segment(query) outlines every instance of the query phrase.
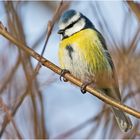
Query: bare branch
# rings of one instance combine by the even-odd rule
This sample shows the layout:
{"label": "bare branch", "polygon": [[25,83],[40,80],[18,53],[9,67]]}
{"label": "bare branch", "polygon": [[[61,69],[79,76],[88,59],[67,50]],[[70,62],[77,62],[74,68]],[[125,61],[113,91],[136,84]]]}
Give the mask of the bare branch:
{"label": "bare branch", "polygon": [[[54,25],[59,18],[61,14],[68,6],[70,2],[63,2],[63,0],[61,0],[61,1],[52,18],[53,19],[48,21],[47,30],[47,34],[46,39],[44,44],[43,49],[41,53],[41,55],[42,57],[44,53],[49,39],[53,29]],[[41,65],[39,61],[35,69],[35,72],[38,73],[38,72],[41,67]]]}
{"label": "bare branch", "polygon": [[137,3],[133,1],[127,1],[128,4],[131,9],[137,17],[140,22],[140,4]]}
{"label": "bare branch", "polygon": [[[23,42],[19,40],[14,37],[6,30],[5,31],[5,27],[4,27],[1,22],[0,27],[0,34],[16,45],[16,46],[24,51],[29,55],[31,56],[40,62],[41,64],[50,69],[56,73],[60,75],[62,70],[62,69],[57,66],[48,60],[43,57],[40,56],[40,55],[30,48],[22,43]],[[134,109],[123,104],[122,103],[115,100],[101,93],[100,93],[94,89],[90,86],[88,86],[86,87],[86,91],[87,91],[101,100],[106,103],[110,105],[118,108],[136,117],[136,118],[140,118],[140,112],[139,112]],[[76,78],[72,75],[68,73],[67,73],[63,76],[72,83],[80,87],[81,87],[82,83],[79,79]]]}

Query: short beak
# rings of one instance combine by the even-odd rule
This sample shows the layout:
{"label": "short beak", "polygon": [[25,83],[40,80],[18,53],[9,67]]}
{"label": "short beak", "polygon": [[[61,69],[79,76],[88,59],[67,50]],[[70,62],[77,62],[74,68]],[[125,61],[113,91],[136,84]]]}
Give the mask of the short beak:
{"label": "short beak", "polygon": [[58,34],[63,34],[64,30],[60,30],[59,29]]}

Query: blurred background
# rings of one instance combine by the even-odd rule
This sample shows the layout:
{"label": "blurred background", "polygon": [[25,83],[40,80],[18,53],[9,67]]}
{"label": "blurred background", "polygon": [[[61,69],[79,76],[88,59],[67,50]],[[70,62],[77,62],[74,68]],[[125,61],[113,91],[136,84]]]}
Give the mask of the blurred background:
{"label": "blurred background", "polygon": [[[117,138],[121,139],[126,138],[140,138],[140,121],[130,115],[134,126],[132,130],[127,133],[120,132],[113,115],[108,105],[88,93],[83,95],[78,87],[71,85],[68,81],[67,83],[59,81],[59,76],[54,73],[50,70],[43,67],[42,66],[32,83],[31,78],[33,71],[37,65],[37,61],[19,49],[13,44],[7,40],[2,36],[0,36],[0,134],[1,138],[56,138],[60,139],[77,138],[81,139],[96,138],[111,138],[109,139]],[[139,1],[68,1],[64,1],[62,12],[67,9],[74,9],[81,12],[89,18],[93,22],[95,26],[103,35],[106,40],[107,45],[113,59],[117,71],[122,99],[124,104],[128,105],[137,110],[140,110],[140,58],[140,5]],[[43,48],[46,36],[48,20],[51,20],[60,2],[61,1],[38,1],[34,2],[26,1],[0,1],[0,20],[7,28],[12,35],[26,44],[40,54]],[[57,33],[58,29],[58,22],[57,19],[49,39],[45,52],[43,56],[55,64],[59,66],[58,59],[58,50],[60,38]]]}

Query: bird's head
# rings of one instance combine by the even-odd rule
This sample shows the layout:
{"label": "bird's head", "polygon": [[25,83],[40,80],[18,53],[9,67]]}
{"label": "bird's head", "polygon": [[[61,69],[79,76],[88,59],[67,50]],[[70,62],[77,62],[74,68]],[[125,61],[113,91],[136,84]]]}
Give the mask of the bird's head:
{"label": "bird's head", "polygon": [[81,13],[74,10],[69,10],[65,12],[64,12],[60,19],[59,24],[59,29],[58,34],[61,34],[62,39],[66,38],[84,29],[89,28],[94,28],[94,26],[88,18],[87,18],[82,14]]}

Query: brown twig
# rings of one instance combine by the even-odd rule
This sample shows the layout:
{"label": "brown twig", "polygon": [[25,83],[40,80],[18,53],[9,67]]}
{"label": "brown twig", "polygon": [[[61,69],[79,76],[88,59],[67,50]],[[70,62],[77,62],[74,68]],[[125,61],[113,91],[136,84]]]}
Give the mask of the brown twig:
{"label": "brown twig", "polygon": [[[30,95],[33,107],[33,118],[35,127],[34,128],[34,133],[36,138],[46,138],[46,129],[44,124],[45,124],[43,119],[44,115],[42,117],[42,113],[44,112],[42,101],[42,96],[40,91],[39,91],[37,79],[35,78],[33,82],[30,80],[32,76],[33,71],[34,71],[31,63],[30,60],[29,56],[20,49],[19,50],[19,55],[21,58],[21,63],[23,67],[24,73],[28,84],[27,85],[27,90],[25,91],[29,91],[26,93],[21,95],[26,95],[29,93],[30,93],[29,96]],[[14,35],[14,36],[20,40],[22,40],[22,42],[26,42],[23,28],[22,23],[20,17],[21,16],[18,16],[17,12],[13,5],[13,2],[5,2],[5,7],[7,11],[8,22],[11,28],[9,28],[10,30]],[[39,98],[38,99],[40,100],[41,114],[42,119],[39,120],[38,117],[37,108],[35,98],[33,94],[34,94],[37,93]],[[13,108],[11,112],[13,117],[18,109],[21,105],[26,96],[22,96],[21,99],[23,100],[19,100],[18,104],[16,104],[17,106]],[[3,125],[0,132],[0,137],[1,137],[7,125],[11,120],[6,119],[7,117],[7,115],[6,115],[4,120]],[[39,126],[43,126],[41,127],[39,129]],[[41,121],[41,122],[38,121],[42,120]]]}
{"label": "brown twig", "polygon": [[140,8],[139,3],[137,3],[133,1],[127,1],[128,4],[131,9],[137,17],[140,22],[140,11],[139,6]]}
{"label": "brown twig", "polygon": [[[127,3],[129,7],[131,10],[132,12],[133,10],[133,12],[137,18],[139,22],[140,20],[140,11],[139,4],[132,1],[127,1]],[[138,40],[139,41],[140,30],[140,26],[139,24],[137,31],[131,44],[130,43],[130,47],[129,47],[127,52],[129,53],[134,52],[137,46],[136,44]]]}
{"label": "brown twig", "polygon": [[8,84],[10,80],[11,82],[11,80],[13,77],[13,76],[18,68],[18,67],[20,63],[20,57],[15,64],[15,65],[12,69],[9,74],[6,75],[8,75],[5,79],[3,83],[0,87],[0,93],[1,95]]}
{"label": "brown twig", "polygon": [[[49,39],[52,32],[54,26],[56,22],[59,18],[62,12],[66,9],[69,4],[69,2],[67,3],[65,2],[64,4],[63,0],[61,0],[61,1],[58,7],[54,13],[54,16],[53,14],[52,20],[50,20],[48,21],[47,30],[46,40],[45,41],[42,52],[41,51],[41,55],[42,57],[44,53]],[[38,72],[41,67],[41,63],[39,61],[35,69],[35,72],[38,73]]]}
{"label": "brown twig", "polygon": [[16,123],[13,119],[12,121],[12,124],[15,130],[18,137],[18,139],[23,139],[21,134],[20,134],[19,130],[16,125]]}
{"label": "brown twig", "polygon": [[[14,37],[6,30],[5,31],[5,27],[4,27],[1,22],[0,27],[0,34],[2,35],[17,46],[19,48],[26,52],[26,53],[34,58],[40,62],[41,62],[41,64],[50,69],[56,73],[60,75],[62,70],[62,69],[57,66],[48,60],[43,57],[40,56],[40,55],[30,48],[22,43],[22,42]],[[91,87],[87,85],[86,90],[87,91],[101,100],[106,103],[110,105],[118,108],[136,117],[136,118],[140,118],[140,112],[139,112],[134,109],[123,104],[122,103],[115,100],[105,95],[100,93]],[[76,78],[72,75],[68,73],[67,72],[64,76],[67,80],[76,85],[80,87],[81,87],[82,83],[79,79]]]}
{"label": "brown twig", "polygon": [[[73,128],[53,138],[56,139],[64,139],[70,136],[78,131],[79,131],[84,128],[88,126],[89,125],[90,125],[95,122],[96,124],[97,125],[93,126],[93,128],[90,133],[93,135],[95,134],[96,130],[98,130],[97,127],[101,126],[99,124],[102,118],[102,117],[107,110],[108,109],[104,107],[106,106],[104,105],[101,111],[95,116],[89,119]],[[85,138],[88,139],[89,139],[89,137]],[[90,135],[89,133],[88,137]]]}
{"label": "brown twig", "polygon": [[0,98],[0,107],[4,113],[5,112],[7,114],[9,119],[11,118],[11,112],[7,105],[3,102],[2,98]]}
{"label": "brown twig", "polygon": [[12,118],[16,113],[19,107],[23,102],[25,98],[29,91],[30,86],[29,88],[28,86],[27,88],[22,96],[20,96],[20,99],[19,97],[13,107],[12,111],[8,111],[4,119],[0,132],[0,138],[1,138],[4,131],[7,125],[12,119]]}
{"label": "brown twig", "polygon": [[[7,122],[11,120],[12,120],[12,113],[10,109],[8,107],[3,101],[1,97],[0,99],[0,107],[6,114],[6,115],[2,124],[2,128],[4,127],[6,123]],[[2,134],[4,130],[2,129],[1,132]],[[0,135],[0,137],[1,137],[1,136]]]}
{"label": "brown twig", "polygon": [[[27,69],[26,71],[26,66],[23,65],[24,70],[27,78],[28,83],[29,81],[28,85],[30,85],[29,87],[28,86],[24,93],[16,103],[13,108],[11,112],[11,116],[13,117],[24,100],[30,89],[33,80],[35,80],[35,77],[38,71],[40,66],[39,65],[37,66],[35,71],[34,72],[33,70],[33,75],[29,75],[32,73],[31,71],[28,75]],[[69,2],[66,2],[64,3],[61,1],[59,6],[55,12],[54,17],[53,15],[52,21],[51,19],[48,23],[47,35],[44,47],[42,52],[41,55],[43,55],[46,46],[49,38],[51,34],[53,27],[56,21],[59,17],[60,15],[63,11],[63,10],[67,8],[69,4]],[[8,119],[8,113],[5,117],[2,128],[0,132],[0,137],[1,137],[7,125],[11,120],[12,119]],[[12,17],[16,17],[16,22],[19,28],[17,29],[20,29],[22,33],[23,34],[24,34],[23,30],[21,30],[22,28],[19,23],[19,20],[15,11],[12,6],[13,13],[16,14]],[[19,40],[22,40],[22,42],[25,42],[24,37],[18,37],[19,36],[17,35],[16,38],[17,36]],[[40,119],[42,120],[42,127],[44,124],[44,118]],[[35,131],[36,137],[37,135],[38,137],[37,130],[39,127],[35,127],[38,128]],[[41,131],[42,133],[43,138],[47,137],[43,134],[43,131]],[[41,106],[43,109],[43,106],[42,101],[41,102]],[[33,101],[33,106],[37,105],[34,102]],[[40,96],[41,96],[41,94],[38,95],[40,95],[39,97],[41,101],[42,99]],[[35,117],[36,122],[35,123],[36,125],[37,119],[37,117]],[[32,100],[34,100],[33,96],[31,96],[32,98]],[[17,32],[19,31],[15,31],[17,33],[15,34],[19,34]],[[12,4],[13,3],[10,3],[10,7]],[[43,113],[41,116],[44,117]],[[38,87],[36,86],[35,86],[36,88]],[[12,24],[11,21],[10,23]],[[3,29],[6,30],[8,29]],[[37,115],[32,115],[35,116]],[[8,11],[7,13],[9,13]],[[3,26],[2,28],[4,28]]]}

